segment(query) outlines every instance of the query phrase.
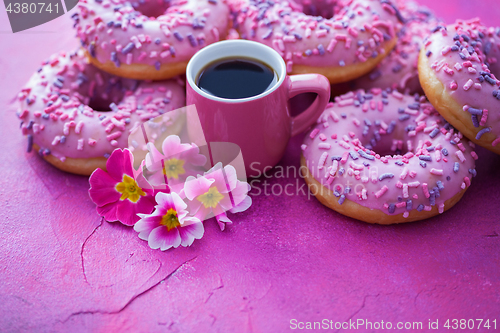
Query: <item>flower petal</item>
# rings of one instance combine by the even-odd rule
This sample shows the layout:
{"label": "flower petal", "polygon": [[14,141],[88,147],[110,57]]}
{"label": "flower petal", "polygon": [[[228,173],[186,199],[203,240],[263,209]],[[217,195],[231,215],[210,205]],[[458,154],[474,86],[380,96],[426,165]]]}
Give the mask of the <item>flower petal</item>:
{"label": "flower petal", "polygon": [[207,160],[206,156],[202,154],[200,154],[198,146],[195,144],[191,144],[189,149],[185,151],[181,154],[182,158],[186,160],[188,164],[192,164],[194,166],[204,166]]}
{"label": "flower petal", "polygon": [[[135,208],[135,204],[130,201],[128,199],[124,200],[123,200],[116,203],[116,216],[119,221],[123,224],[129,226],[133,226],[140,218],[136,214]],[[140,212],[143,213],[149,213],[147,212]],[[140,199],[138,202],[139,203]]]}
{"label": "flower petal", "polygon": [[[213,213],[213,215],[212,216],[221,214],[225,213],[228,209],[226,209],[222,206],[220,204],[224,199],[220,201],[218,205],[211,209]],[[232,205],[229,198],[227,198],[228,203],[229,201],[228,207],[232,207]]]}
{"label": "flower petal", "polygon": [[156,203],[153,195],[147,195],[142,197],[141,197],[137,203],[135,205],[134,214],[142,213],[143,214],[151,214],[154,208]]}
{"label": "flower petal", "polygon": [[179,221],[183,227],[192,224],[197,223],[201,223],[201,221],[197,218],[193,216],[183,217],[182,221]]}
{"label": "flower petal", "polygon": [[226,176],[226,181],[229,186],[229,187],[232,191],[235,187],[237,183],[237,176],[236,171],[234,167],[230,165],[226,165],[224,168],[225,178]]}
{"label": "flower petal", "polygon": [[147,177],[148,182],[154,186],[159,186],[164,185],[166,184],[165,179],[165,177],[162,171],[160,170],[152,174]]}
{"label": "flower petal", "polygon": [[[200,219],[200,221],[203,221],[215,216],[215,214],[213,213],[211,208],[205,208],[204,205],[200,205],[200,206],[195,215],[196,218]],[[193,212],[190,213],[193,214]]]}
{"label": "flower petal", "polygon": [[174,207],[175,205],[175,210],[179,213],[186,210],[187,206],[187,205],[177,193],[173,192],[172,191],[171,195],[173,202]]}
{"label": "flower petal", "polygon": [[204,229],[203,225],[200,221],[199,223],[195,223],[184,226],[179,228],[178,227],[181,240],[181,245],[185,247],[189,246],[193,243],[194,239],[201,239],[204,233]]}
{"label": "flower petal", "polygon": [[152,231],[149,236],[148,241],[149,246],[153,249],[157,249],[159,248],[163,251],[168,249],[172,247],[177,248],[181,243],[181,238],[177,227],[168,231],[167,227],[160,226]]}
{"label": "flower petal", "polygon": [[155,203],[154,197],[150,196],[145,196],[140,198],[138,202],[134,203],[126,199],[127,200],[120,201],[116,203],[117,208],[116,212],[116,216],[119,221],[123,224],[130,226],[134,225],[140,218],[136,213],[149,214],[153,211]]}
{"label": "flower petal", "polygon": [[154,190],[153,187],[147,180],[142,173],[143,172],[138,172],[140,173],[136,173],[136,177],[135,179],[137,183],[137,184],[142,190],[148,194],[153,195]]}
{"label": "flower petal", "polygon": [[186,150],[185,145],[181,145],[181,141],[179,137],[176,135],[171,135],[166,138],[165,139],[162,144],[162,151],[164,156],[168,159],[177,154],[185,150]]}
{"label": "flower petal", "polygon": [[225,224],[232,224],[232,222],[227,216],[224,212],[223,214],[217,215],[216,218],[218,224],[222,232],[225,228]]}
{"label": "flower petal", "polygon": [[147,145],[148,153],[146,154],[145,161],[146,167],[149,171],[153,171],[153,172],[157,171],[162,170],[162,166],[161,161],[165,158],[150,141]]}
{"label": "flower petal", "polygon": [[96,207],[97,212],[100,216],[104,217],[107,221],[112,222],[118,221],[117,212],[117,206],[114,202],[110,204],[98,207]]}
{"label": "flower petal", "polygon": [[[224,192],[223,197],[219,202],[216,208],[217,209],[222,209],[223,211],[227,211],[233,208],[233,204],[230,197],[229,193],[225,193]],[[217,213],[216,215],[218,215]]]}
{"label": "flower petal", "polygon": [[212,173],[218,170],[221,170],[222,168],[222,162],[220,162],[216,163],[212,168],[205,172],[205,175]]}
{"label": "flower petal", "polygon": [[[204,177],[210,180],[213,180],[213,182],[217,187],[219,192],[222,193],[226,193],[231,189],[227,186],[223,171],[222,169],[215,169],[215,167],[210,170],[212,171],[205,172]],[[216,165],[221,165],[221,162]]]}
{"label": "flower petal", "polygon": [[106,167],[107,171],[112,178],[121,183],[124,174],[126,174],[133,178],[134,177],[133,166],[133,156],[131,152],[127,149],[122,150],[118,148],[113,151],[111,155],[108,159],[106,163]]}
{"label": "flower petal", "polygon": [[[155,197],[156,202],[158,205],[158,206],[166,208],[167,210],[172,207],[170,207],[171,203],[170,195],[167,193],[162,192],[158,192]],[[167,206],[169,207],[166,207]]]}
{"label": "flower petal", "polygon": [[189,208],[188,209],[191,215],[195,215],[198,211],[202,205],[202,203],[201,202],[197,200],[192,200],[194,201],[189,201],[188,204]]}
{"label": "flower petal", "polygon": [[139,215],[143,217],[133,226],[134,230],[141,233],[147,231],[148,236],[150,232],[157,227],[160,226],[161,218],[161,216],[141,214]]}
{"label": "flower petal", "polygon": [[233,195],[234,205],[237,206],[247,197],[248,193],[250,190],[250,186],[249,184],[245,182],[237,181],[236,185],[231,192],[232,197]]}
{"label": "flower petal", "polygon": [[89,178],[89,182],[91,186],[89,190],[89,195],[92,201],[98,206],[103,206],[110,203],[118,201],[121,195],[118,191],[116,191],[115,187],[118,182],[112,178],[109,174],[101,169],[96,169]]}
{"label": "flower petal", "polygon": [[198,179],[191,176],[186,179],[184,186],[184,192],[186,196],[189,200],[194,200],[198,196],[203,194],[207,192],[211,185],[214,181],[201,176]]}
{"label": "flower petal", "polygon": [[252,204],[252,200],[250,196],[246,196],[240,203],[231,209],[229,211],[232,213],[237,213],[242,212],[248,209]]}
{"label": "flower petal", "polygon": [[147,169],[145,166],[145,160],[142,160],[139,166],[136,171],[133,167],[133,169],[134,177],[133,178],[137,180],[138,179],[138,175],[144,175],[144,172],[148,170]]}

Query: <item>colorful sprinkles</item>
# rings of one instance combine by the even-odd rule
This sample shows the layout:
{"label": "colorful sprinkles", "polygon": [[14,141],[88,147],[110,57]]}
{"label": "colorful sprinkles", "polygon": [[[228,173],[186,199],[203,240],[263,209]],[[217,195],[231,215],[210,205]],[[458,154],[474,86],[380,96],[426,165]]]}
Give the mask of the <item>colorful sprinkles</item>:
{"label": "colorful sprinkles", "polygon": [[[470,139],[487,148],[499,152],[494,148],[500,141],[500,122],[497,117],[491,117],[489,110],[497,110],[500,106],[500,80],[496,77],[500,74],[497,63],[500,59],[500,28],[490,28],[483,26],[478,18],[470,20],[458,20],[453,24],[446,27],[441,26],[426,40],[424,53],[429,54],[428,59],[430,68],[443,85],[453,91],[451,97],[461,106],[461,110],[442,110],[445,116],[450,113],[455,115],[449,119],[465,131],[465,127],[474,134]],[[454,120],[458,117],[461,118],[465,113],[470,120],[469,125],[461,120]],[[437,108],[447,108],[449,107],[435,103]],[[444,50],[438,53],[437,50]]]}

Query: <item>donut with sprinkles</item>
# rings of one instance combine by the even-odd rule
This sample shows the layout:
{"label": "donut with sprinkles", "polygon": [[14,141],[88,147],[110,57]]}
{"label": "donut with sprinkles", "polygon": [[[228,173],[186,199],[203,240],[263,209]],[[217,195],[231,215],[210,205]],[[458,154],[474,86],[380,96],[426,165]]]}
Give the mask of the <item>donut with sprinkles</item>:
{"label": "donut with sprinkles", "polygon": [[335,98],[335,102],[328,105],[317,124],[305,138],[302,146],[301,169],[310,190],[322,204],[340,213],[368,223],[389,224],[416,221],[442,213],[458,202],[471,183],[471,179],[476,176],[474,144],[466,139],[439,115],[425,97],[404,95],[395,90],[372,89],[368,92],[358,90]]}
{"label": "donut with sprinkles", "polygon": [[406,22],[402,28],[398,33],[398,41],[394,49],[369,73],[359,78],[347,83],[332,86],[332,90],[339,92],[338,95],[353,90],[361,89],[368,90],[372,88],[379,88],[384,89],[388,88],[400,90],[400,92],[417,93],[423,93],[418,77],[418,59],[420,50],[423,45],[423,41],[440,22],[431,11],[412,2],[398,4],[398,7]]}
{"label": "donut with sprinkles", "polygon": [[419,76],[422,87],[430,101],[446,120],[472,141],[500,155],[500,119],[499,115],[500,105],[500,59],[500,28],[484,27],[478,18],[467,21],[459,20],[454,24],[447,26],[439,26],[426,40],[419,57]]}
{"label": "donut with sprinkles", "polygon": [[184,87],[175,80],[156,82],[146,82],[120,78],[102,71],[88,63],[83,50],[69,54],[64,52],[51,56],[32,76],[18,96],[20,107],[17,114],[21,121],[21,130],[28,140],[27,152],[35,150],[47,161],[62,170],[76,174],[89,175],[97,168],[105,169],[106,160],[114,149],[128,147],[128,134],[135,128],[144,122],[161,115],[168,116],[162,124],[171,134],[178,134],[183,126],[185,117],[181,110],[175,110],[185,105]]}
{"label": "donut with sprinkles", "polygon": [[302,12],[301,6],[292,1],[250,0],[236,0],[230,4],[234,13],[234,26],[243,38],[263,43],[275,49],[285,60],[288,73],[294,74],[313,73],[323,74],[333,83],[349,81],[371,71],[389,52],[395,45],[397,40],[396,33],[401,28],[402,18],[396,6],[387,0],[349,0],[336,2],[333,17],[329,19],[307,15]]}
{"label": "donut with sprinkles", "polygon": [[161,80],[170,78],[184,73],[188,60],[202,47],[225,38],[229,27],[229,8],[225,0],[144,0],[133,2],[122,0],[81,0],[78,4],[78,11],[73,16],[77,33],[92,64],[109,73],[128,78],[147,80]]}

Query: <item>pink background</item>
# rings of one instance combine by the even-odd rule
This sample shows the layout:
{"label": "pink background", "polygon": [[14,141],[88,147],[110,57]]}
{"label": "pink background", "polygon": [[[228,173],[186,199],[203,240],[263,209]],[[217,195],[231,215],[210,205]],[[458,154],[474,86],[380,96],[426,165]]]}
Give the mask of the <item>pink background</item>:
{"label": "pink background", "polygon": [[[235,224],[222,234],[213,220],[205,223],[205,236],[191,247],[162,252],[150,249],[132,229],[101,220],[87,194],[89,185],[87,178],[59,172],[34,154],[25,154],[26,139],[21,135],[11,100],[43,60],[55,52],[74,49],[79,43],[74,39],[69,15],[25,32],[12,34],[3,8],[0,12],[0,72],[2,77],[0,95],[0,144],[2,172],[0,179],[0,331],[21,331],[110,332],[115,331],[280,332],[290,330],[290,320],[307,321],[331,320],[335,322],[362,319],[374,322],[422,321],[426,328],[429,320],[439,320],[440,328],[447,319],[495,319],[500,327],[500,212],[499,173],[500,157],[479,148],[478,175],[459,204],[443,215],[424,221],[405,225],[387,226],[369,225],[337,214],[301,192],[293,196],[253,196],[254,203],[247,212],[231,216]],[[498,23],[500,8],[497,0],[467,1],[432,1],[420,1],[433,9],[449,24],[457,17],[466,18],[481,16],[487,26]],[[296,137],[289,144],[281,166],[298,166],[301,137]],[[289,190],[297,191],[305,182],[292,176],[287,178],[259,179],[270,184],[290,185]]]}

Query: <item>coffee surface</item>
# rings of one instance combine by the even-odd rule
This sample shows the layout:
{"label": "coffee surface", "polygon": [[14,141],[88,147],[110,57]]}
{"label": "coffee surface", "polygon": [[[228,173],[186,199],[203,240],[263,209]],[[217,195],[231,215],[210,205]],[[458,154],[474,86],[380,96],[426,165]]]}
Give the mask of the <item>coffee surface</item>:
{"label": "coffee surface", "polygon": [[273,69],[266,64],[256,59],[239,57],[237,58],[230,58],[220,59],[208,64],[199,74],[196,82],[198,87],[203,91],[211,95],[223,98],[232,99],[237,99],[250,97],[258,95],[264,92],[274,86],[278,80],[277,75]]}

